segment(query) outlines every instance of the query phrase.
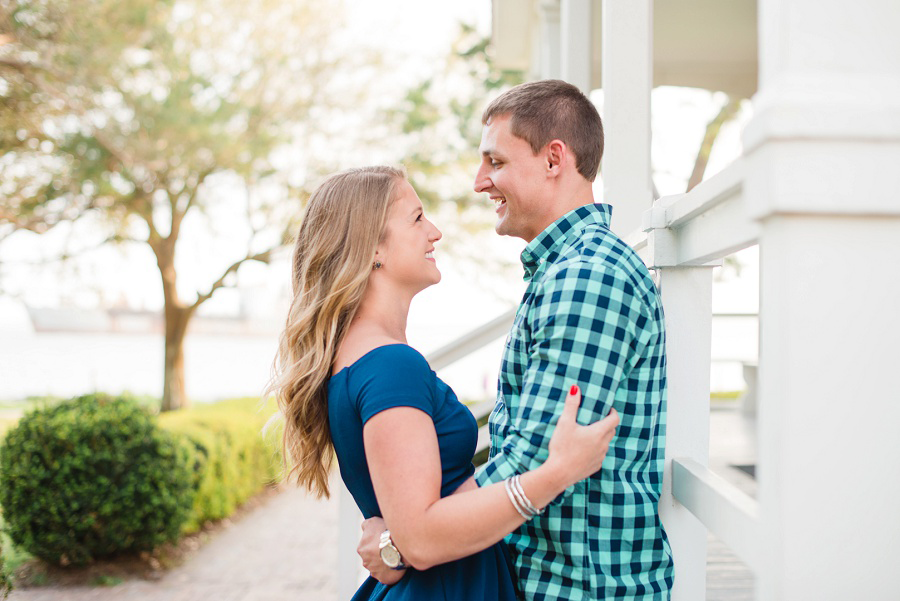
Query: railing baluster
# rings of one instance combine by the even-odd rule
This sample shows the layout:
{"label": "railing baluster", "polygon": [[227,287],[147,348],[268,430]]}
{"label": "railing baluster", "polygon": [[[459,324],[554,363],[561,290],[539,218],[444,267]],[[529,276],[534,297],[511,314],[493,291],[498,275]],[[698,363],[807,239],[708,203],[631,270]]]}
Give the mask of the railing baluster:
{"label": "railing baluster", "polygon": [[[709,397],[712,306],[712,267],[680,267],[656,265],[660,271],[660,289],[666,314],[668,400],[667,423],[666,470],[659,510],[672,547],[675,563],[675,584],[672,601],[703,601],[706,597],[707,530],[705,526],[672,496],[672,457],[686,457],[703,466],[708,466],[709,444]],[[658,231],[650,231],[651,242]]]}

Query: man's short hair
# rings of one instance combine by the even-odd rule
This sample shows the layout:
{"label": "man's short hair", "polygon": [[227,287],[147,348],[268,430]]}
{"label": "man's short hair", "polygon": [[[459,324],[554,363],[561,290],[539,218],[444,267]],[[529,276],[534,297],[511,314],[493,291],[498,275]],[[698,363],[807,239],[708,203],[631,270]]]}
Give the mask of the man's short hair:
{"label": "man's short hair", "polygon": [[574,154],[578,172],[587,180],[592,182],[596,177],[603,151],[604,140],[602,122],[598,112],[593,104],[577,87],[560,80],[539,80],[518,85],[502,94],[488,105],[482,116],[482,125],[486,124],[495,117],[509,116],[512,134],[527,141],[536,155],[550,141],[558,139],[565,143]]}

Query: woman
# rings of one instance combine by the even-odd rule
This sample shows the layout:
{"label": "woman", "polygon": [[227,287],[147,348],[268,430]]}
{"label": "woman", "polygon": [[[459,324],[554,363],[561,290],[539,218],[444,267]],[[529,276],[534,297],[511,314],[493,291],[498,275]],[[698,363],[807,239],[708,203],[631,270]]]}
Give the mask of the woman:
{"label": "woman", "polygon": [[421,202],[402,171],[383,166],[344,171],[328,178],[311,196],[296,242],[293,260],[293,300],[276,361],[275,393],[285,420],[284,455],[299,483],[320,494],[328,495],[328,473],[334,449],[343,479],[365,517],[382,516],[390,530],[382,537],[387,550],[399,550],[398,567],[411,566],[392,587],[368,578],[353,599],[480,600],[515,600],[514,584],[502,538],[538,512],[567,487],[599,470],[618,420],[615,414],[588,427],[574,424],[580,397],[574,386],[551,441],[549,458],[538,468],[499,484],[479,488],[474,484],[471,460],[477,437],[475,419],[431,369],[422,356],[406,344],[405,330],[410,302],[417,293],[441,279],[432,253],[441,233],[425,218]]}

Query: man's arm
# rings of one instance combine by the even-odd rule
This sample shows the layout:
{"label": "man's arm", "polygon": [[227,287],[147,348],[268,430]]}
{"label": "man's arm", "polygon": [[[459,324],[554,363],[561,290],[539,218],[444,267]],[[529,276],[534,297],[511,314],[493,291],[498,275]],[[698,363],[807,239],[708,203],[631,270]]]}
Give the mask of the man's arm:
{"label": "man's arm", "polygon": [[575,382],[583,389],[583,398],[578,423],[592,423],[604,417],[612,406],[618,385],[625,379],[646,340],[643,331],[647,310],[624,274],[602,265],[583,262],[570,262],[547,274],[537,293],[534,304],[528,314],[532,335],[519,403],[511,412],[508,431],[496,455],[474,476],[479,486],[502,480],[540,464],[547,456],[549,442],[562,410],[565,387]]}

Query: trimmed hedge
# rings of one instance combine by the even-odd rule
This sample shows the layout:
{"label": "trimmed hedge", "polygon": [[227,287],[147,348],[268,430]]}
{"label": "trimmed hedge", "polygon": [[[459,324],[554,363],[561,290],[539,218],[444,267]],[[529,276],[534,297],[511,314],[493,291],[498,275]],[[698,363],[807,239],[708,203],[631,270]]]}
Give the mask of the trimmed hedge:
{"label": "trimmed hedge", "polygon": [[85,564],[96,558],[127,552],[150,550],[162,543],[177,539],[190,513],[194,494],[189,461],[193,451],[185,441],[159,428],[155,417],[128,396],[116,397],[99,394],[79,397],[68,402],[31,411],[7,432],[0,457],[0,503],[3,507],[7,532],[15,543],[28,552],[51,563]]}
{"label": "trimmed hedge", "polygon": [[[137,407],[130,397],[115,399],[105,395],[90,395],[30,412],[10,429],[14,447],[0,446],[0,500],[8,521],[26,523],[29,534],[17,534],[12,527],[6,526],[16,546],[53,563],[84,563],[93,558],[122,551],[148,550],[157,544],[200,529],[204,522],[227,517],[241,504],[268,485],[278,480],[281,468],[280,447],[280,428],[272,428],[265,438],[260,434],[267,420],[276,410],[272,402],[262,408],[258,399],[236,399],[163,414],[157,418]],[[140,522],[140,501],[122,499],[120,490],[133,488],[98,472],[98,463],[110,468],[111,455],[128,465],[153,464],[138,472],[167,473],[170,479],[179,480],[179,505],[164,511],[164,523],[143,523],[140,530],[149,535],[143,545],[120,545],[97,552],[85,552],[85,542],[93,536],[82,528],[67,528],[74,524],[98,524],[84,500],[75,503],[88,518],[76,512],[71,502],[73,490],[92,492],[105,512],[117,514],[116,519],[127,523]],[[33,513],[47,512],[46,503],[53,505],[49,513],[58,517],[58,523],[66,524],[66,551],[44,552],[29,542],[33,539],[60,537],[58,524],[47,531],[46,519],[36,519]],[[89,484],[58,479],[62,456],[76,457],[87,469],[76,470]],[[135,443],[148,437],[163,442],[177,459],[177,465],[142,446]],[[142,434],[131,433],[113,449],[99,441],[117,440],[135,419],[142,424]],[[95,409],[85,405],[113,406],[122,414],[112,419],[98,419]],[[158,488],[141,486],[142,500],[159,507]],[[62,434],[48,437],[47,421],[64,423]],[[38,503],[34,494],[41,494],[51,500]],[[51,452],[63,444],[65,451]],[[115,528],[123,535],[129,528]],[[173,495],[163,492],[164,501]],[[31,450],[23,454],[23,445]]]}
{"label": "trimmed hedge", "polygon": [[163,429],[186,437],[192,444],[191,462],[193,467],[195,496],[192,511],[183,528],[184,533],[197,531],[205,521],[228,517],[241,504],[268,485],[278,480],[281,462],[276,441],[280,439],[280,432],[272,431],[264,439],[261,431],[269,416],[275,412],[274,407],[261,408],[259,399],[237,399],[205,405],[198,405],[190,409],[166,412],[158,418]]}

